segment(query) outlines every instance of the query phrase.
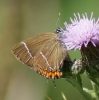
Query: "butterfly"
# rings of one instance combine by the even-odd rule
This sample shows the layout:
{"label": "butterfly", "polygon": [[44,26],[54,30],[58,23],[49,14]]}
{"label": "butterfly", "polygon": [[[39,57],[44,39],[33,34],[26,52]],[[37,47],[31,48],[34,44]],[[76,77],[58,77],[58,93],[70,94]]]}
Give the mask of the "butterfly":
{"label": "butterfly", "polygon": [[35,70],[38,73],[43,76],[44,76],[49,79],[49,78],[53,79],[60,78],[62,75],[63,74],[61,69],[62,69],[64,63],[64,59],[66,61],[71,61],[67,51],[66,52],[66,47],[64,46],[60,40],[60,38],[62,34],[62,32],[60,28],[59,28],[53,33],[49,32],[42,34],[38,35],[23,41],[17,44],[13,47],[12,51],[18,59]]}

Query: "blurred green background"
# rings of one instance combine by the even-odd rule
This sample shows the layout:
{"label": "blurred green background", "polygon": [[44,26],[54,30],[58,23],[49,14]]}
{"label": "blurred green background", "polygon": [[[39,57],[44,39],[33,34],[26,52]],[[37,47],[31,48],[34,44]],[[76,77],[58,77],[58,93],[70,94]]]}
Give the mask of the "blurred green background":
{"label": "blurred green background", "polygon": [[[67,100],[84,100],[83,98],[75,88],[70,84],[63,79],[59,79],[55,81],[57,88],[55,88],[52,82],[52,80],[48,80],[41,76],[25,65],[19,62],[11,52],[12,47],[19,42],[23,40],[38,34],[46,32],[54,32],[56,28],[56,24],[58,17],[58,13],[61,13],[61,16],[57,26],[65,27],[64,26],[63,24],[66,20],[66,22],[70,23],[69,19],[70,17],[74,18],[73,14],[78,12],[81,14],[87,12],[89,16],[92,12],[94,12],[94,16],[96,19],[99,15],[99,0],[48,0],[0,0],[0,100],[50,100],[63,100],[61,93],[62,92],[64,93],[67,98]],[[70,51],[69,53],[72,59],[79,58],[81,58],[80,53],[81,52],[74,51]],[[84,86],[90,88],[91,90],[91,86],[89,80],[83,75],[82,74],[83,84]],[[49,99],[47,97],[47,96],[51,98]]]}

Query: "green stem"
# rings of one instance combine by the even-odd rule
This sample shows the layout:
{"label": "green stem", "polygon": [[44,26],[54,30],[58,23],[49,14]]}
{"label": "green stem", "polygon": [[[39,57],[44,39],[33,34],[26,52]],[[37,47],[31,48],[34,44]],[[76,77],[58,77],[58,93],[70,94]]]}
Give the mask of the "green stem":
{"label": "green stem", "polygon": [[97,84],[98,88],[99,86],[99,78],[98,77],[94,77],[90,75],[86,72],[85,74],[86,74],[88,78],[96,84]]}
{"label": "green stem", "polygon": [[81,87],[79,83],[78,84],[77,80],[71,77],[71,78],[66,79],[66,81],[67,81],[73,85],[81,94],[85,100],[92,100],[92,98],[86,93],[85,92]]}
{"label": "green stem", "polygon": [[96,100],[99,100],[98,87],[93,81],[91,81],[94,92],[96,96]]}

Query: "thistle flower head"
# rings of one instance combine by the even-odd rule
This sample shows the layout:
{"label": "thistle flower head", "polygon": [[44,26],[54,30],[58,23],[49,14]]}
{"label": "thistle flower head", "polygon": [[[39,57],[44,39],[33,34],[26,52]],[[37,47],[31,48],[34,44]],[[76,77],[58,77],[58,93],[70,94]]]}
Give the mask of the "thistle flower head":
{"label": "thistle flower head", "polygon": [[96,21],[94,17],[93,19],[93,13],[91,13],[91,17],[89,19],[86,12],[84,15],[83,13],[81,17],[79,13],[77,14],[78,15],[74,14],[74,19],[70,18],[71,22],[71,24],[67,24],[66,21],[64,24],[66,28],[66,30],[64,30],[62,35],[61,39],[60,39],[67,48],[67,50],[72,50],[70,49],[76,50],[77,50],[77,49],[81,51],[82,59],[82,66],[86,66],[85,67],[90,76],[96,76],[94,77],[98,76],[99,78],[99,17]]}
{"label": "thistle flower head", "polygon": [[76,49],[80,50],[82,46],[87,47],[88,43],[91,42],[94,46],[98,45],[96,44],[99,43],[99,17],[97,21],[96,22],[94,17],[93,19],[93,13],[91,13],[91,17],[89,18],[88,19],[87,13],[83,14],[82,13],[82,18],[78,12],[77,16],[75,13],[74,15],[74,19],[70,18],[71,22],[71,24],[67,24],[66,21],[64,24],[66,28],[66,31],[65,29],[63,35],[62,39],[61,39],[66,46],[69,51],[71,49],[78,50]]}

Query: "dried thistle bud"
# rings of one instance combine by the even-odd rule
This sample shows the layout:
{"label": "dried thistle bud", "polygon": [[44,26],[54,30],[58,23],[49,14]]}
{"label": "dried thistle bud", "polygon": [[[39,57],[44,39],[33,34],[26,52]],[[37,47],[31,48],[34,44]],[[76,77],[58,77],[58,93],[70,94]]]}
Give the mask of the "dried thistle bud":
{"label": "dried thistle bud", "polygon": [[82,66],[82,60],[78,59],[74,59],[76,60],[70,62],[64,61],[64,66],[63,64],[64,67],[62,69],[63,74],[63,78],[75,77],[79,74],[82,74],[84,71],[85,67]]}

